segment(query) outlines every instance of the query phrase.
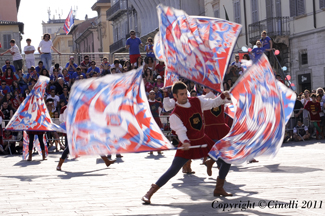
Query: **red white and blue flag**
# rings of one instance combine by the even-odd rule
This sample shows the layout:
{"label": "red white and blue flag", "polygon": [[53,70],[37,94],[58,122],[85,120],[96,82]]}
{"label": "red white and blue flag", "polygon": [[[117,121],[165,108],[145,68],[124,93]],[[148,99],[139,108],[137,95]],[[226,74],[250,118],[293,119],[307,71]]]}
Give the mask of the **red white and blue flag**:
{"label": "red white and blue flag", "polygon": [[63,28],[67,35],[69,33],[74,23],[74,19],[72,7],[65,21],[64,26]]}
{"label": "red white and blue flag", "polygon": [[[23,131],[23,150],[22,159],[26,161],[29,156],[29,136],[26,131]],[[40,135],[34,135],[33,148],[37,148],[35,149],[37,150],[39,155],[42,155],[42,151],[40,145],[38,137]],[[44,133],[43,138],[44,145],[46,156],[48,155],[48,147],[47,147],[45,134]]]}
{"label": "red white and blue flag", "polygon": [[133,70],[127,73],[110,75],[102,78],[96,78],[79,81],[73,85],[69,98],[69,102],[67,106],[68,111],[66,125],[69,147],[71,155],[98,155],[127,152],[154,151],[174,148],[163,134],[152,116],[148,102],[142,78],[142,67],[137,70]]}
{"label": "red white and blue flag", "polygon": [[285,130],[285,125],[287,117],[292,113],[295,100],[295,93],[291,90],[287,88],[278,87],[278,83],[272,71],[272,68],[264,54],[260,59],[249,68],[247,72],[240,77],[230,92],[233,104],[235,107],[235,115],[233,120],[233,124],[229,133],[215,144],[209,153],[212,158],[216,159],[220,157],[227,163],[236,164],[243,163],[261,155],[275,156],[281,146]]}
{"label": "red white and blue flag", "polygon": [[177,78],[177,75],[201,84],[214,90],[219,91],[223,88],[222,84],[233,49],[242,26],[239,24],[228,21],[215,18],[189,16],[183,11],[161,5],[157,5],[157,9],[159,21],[159,31],[155,37],[154,51],[157,59],[165,62],[166,66],[165,87],[172,85]]}

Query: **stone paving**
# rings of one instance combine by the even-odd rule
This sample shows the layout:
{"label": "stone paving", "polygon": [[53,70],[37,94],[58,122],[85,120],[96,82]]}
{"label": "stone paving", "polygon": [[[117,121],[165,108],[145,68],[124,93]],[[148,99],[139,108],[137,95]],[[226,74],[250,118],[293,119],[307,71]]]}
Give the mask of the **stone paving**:
{"label": "stone paving", "polygon": [[146,153],[138,153],[126,154],[108,169],[99,157],[84,157],[76,159],[69,159],[63,165],[61,173],[55,170],[61,153],[51,153],[46,161],[41,161],[41,156],[34,156],[32,162],[22,161],[20,156],[0,156],[0,185],[0,215],[128,215],[188,215],[192,216],[215,215],[325,215],[325,191],[324,183],[325,177],[324,166],[325,144],[314,141],[284,144],[275,159],[258,158],[259,163],[232,166],[225,187],[228,192],[234,193],[234,197],[220,198],[213,197],[213,191],[218,168],[214,167],[212,177],[207,176],[205,167],[200,164],[200,160],[193,161],[192,165],[195,175],[186,175],[179,173],[152,197],[152,205],[142,205],[141,197],[147,192],[152,182],[153,184],[169,166],[173,158],[175,151],[165,151],[163,156],[150,156]]}

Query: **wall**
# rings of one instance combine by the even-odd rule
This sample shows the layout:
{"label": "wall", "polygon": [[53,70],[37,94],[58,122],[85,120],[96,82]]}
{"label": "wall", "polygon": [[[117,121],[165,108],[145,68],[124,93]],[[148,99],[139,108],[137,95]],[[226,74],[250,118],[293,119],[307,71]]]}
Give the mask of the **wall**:
{"label": "wall", "polygon": [[0,0],[0,20],[10,21],[14,21],[17,22],[17,13],[16,0]]}

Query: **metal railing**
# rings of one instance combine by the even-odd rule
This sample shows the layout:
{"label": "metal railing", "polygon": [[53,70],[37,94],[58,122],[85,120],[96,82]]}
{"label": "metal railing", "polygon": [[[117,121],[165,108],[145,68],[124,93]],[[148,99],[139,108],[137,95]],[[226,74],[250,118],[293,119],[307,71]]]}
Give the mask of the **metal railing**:
{"label": "metal railing", "polygon": [[119,0],[106,11],[106,17],[108,21],[113,21],[120,16],[121,13],[125,13],[127,10],[127,4],[126,0]]}
{"label": "metal railing", "polygon": [[249,39],[250,43],[255,44],[257,40],[261,38],[261,32],[265,30],[266,31],[268,36],[273,38],[277,36],[289,36],[290,34],[289,17],[272,17],[251,24],[247,27],[249,27]]}
{"label": "metal railing", "polygon": [[110,45],[110,53],[113,53],[120,50],[125,49],[126,41],[126,40],[127,39],[123,38],[119,40]]}

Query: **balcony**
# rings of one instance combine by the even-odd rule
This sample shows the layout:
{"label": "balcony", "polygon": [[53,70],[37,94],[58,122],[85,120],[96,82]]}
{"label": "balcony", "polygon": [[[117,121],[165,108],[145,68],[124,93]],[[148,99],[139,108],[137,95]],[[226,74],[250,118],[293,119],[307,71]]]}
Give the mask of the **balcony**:
{"label": "balcony", "polygon": [[126,41],[126,39],[124,38],[121,39],[115,42],[111,45],[110,46],[110,53],[114,53],[118,51],[120,51],[124,49],[125,49]]}
{"label": "balcony", "polygon": [[119,17],[119,16],[127,11],[127,0],[120,0],[116,2],[111,8],[106,11],[106,17],[108,21],[113,21]]}
{"label": "balcony", "polygon": [[265,30],[266,30],[268,36],[274,39],[279,36],[289,36],[290,34],[289,17],[271,17],[273,18],[268,18],[264,20],[250,24],[248,27],[249,27],[249,41],[251,44],[255,44],[257,40],[261,39],[261,32]]}

